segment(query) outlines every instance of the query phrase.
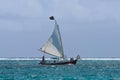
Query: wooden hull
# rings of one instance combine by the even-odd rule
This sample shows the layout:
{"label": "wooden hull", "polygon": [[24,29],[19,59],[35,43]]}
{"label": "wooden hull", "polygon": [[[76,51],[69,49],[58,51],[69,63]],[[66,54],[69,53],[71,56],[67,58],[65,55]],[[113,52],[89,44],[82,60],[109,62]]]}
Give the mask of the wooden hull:
{"label": "wooden hull", "polygon": [[63,65],[74,64],[74,66],[77,62],[77,58],[76,60],[70,61],[66,61],[54,62],[41,62],[38,64],[45,65]]}

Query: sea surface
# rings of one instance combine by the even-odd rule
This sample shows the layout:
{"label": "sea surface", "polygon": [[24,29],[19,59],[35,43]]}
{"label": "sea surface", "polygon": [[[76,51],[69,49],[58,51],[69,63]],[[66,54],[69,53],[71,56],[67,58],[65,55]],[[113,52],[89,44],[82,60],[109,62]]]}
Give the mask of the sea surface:
{"label": "sea surface", "polygon": [[17,59],[1,59],[0,62],[0,80],[120,80],[120,60],[115,60],[117,59],[111,60],[106,59],[101,60],[97,59],[93,60],[85,59],[87,60],[79,60],[76,65],[69,65],[51,66],[47,66],[39,65],[40,60],[34,59],[21,59],[23,60]]}

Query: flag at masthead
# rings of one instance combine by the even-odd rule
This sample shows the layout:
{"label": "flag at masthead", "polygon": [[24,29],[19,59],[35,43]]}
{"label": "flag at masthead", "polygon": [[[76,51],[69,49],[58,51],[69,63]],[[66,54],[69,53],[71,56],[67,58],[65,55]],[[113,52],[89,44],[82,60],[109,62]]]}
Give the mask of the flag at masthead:
{"label": "flag at masthead", "polygon": [[54,16],[50,16],[49,18],[50,20],[54,20]]}

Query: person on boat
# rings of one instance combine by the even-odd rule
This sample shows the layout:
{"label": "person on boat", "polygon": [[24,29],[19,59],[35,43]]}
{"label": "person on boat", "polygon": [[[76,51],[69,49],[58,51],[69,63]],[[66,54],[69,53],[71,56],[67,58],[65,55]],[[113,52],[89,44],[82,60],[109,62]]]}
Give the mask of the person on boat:
{"label": "person on boat", "polygon": [[54,60],[54,63],[56,63],[56,60]]}
{"label": "person on boat", "polygon": [[42,61],[45,61],[44,55],[42,58]]}
{"label": "person on boat", "polygon": [[75,59],[71,58],[70,57],[70,61],[73,61]]}
{"label": "person on boat", "polygon": [[78,54],[76,59],[80,59],[80,54],[79,56]]}
{"label": "person on boat", "polygon": [[43,55],[42,60],[40,63],[45,63],[45,59]]}

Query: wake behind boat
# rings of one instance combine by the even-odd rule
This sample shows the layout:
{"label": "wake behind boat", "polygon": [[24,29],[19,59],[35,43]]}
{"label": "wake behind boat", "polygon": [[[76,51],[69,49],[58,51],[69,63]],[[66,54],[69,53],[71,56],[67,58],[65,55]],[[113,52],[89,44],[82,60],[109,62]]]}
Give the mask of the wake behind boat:
{"label": "wake behind boat", "polygon": [[64,53],[62,42],[61,35],[60,34],[59,27],[56,20],[55,20],[54,16],[48,17],[51,19],[49,20],[54,20],[55,22],[55,26],[54,30],[52,34],[48,40],[42,47],[40,50],[41,51],[45,53],[46,54],[52,55],[53,56],[58,58],[55,60],[49,61],[45,60],[45,58],[43,55],[42,60],[39,64],[44,65],[61,65],[72,64],[76,64],[78,59],[80,58],[79,55],[75,58],[72,58],[69,60],[65,58]]}

